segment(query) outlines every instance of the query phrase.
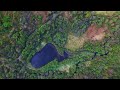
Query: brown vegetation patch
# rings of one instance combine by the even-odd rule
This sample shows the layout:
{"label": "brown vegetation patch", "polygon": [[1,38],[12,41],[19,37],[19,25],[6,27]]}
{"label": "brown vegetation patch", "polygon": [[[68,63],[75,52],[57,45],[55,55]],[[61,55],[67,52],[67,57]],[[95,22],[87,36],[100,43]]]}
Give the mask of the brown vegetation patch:
{"label": "brown vegetation patch", "polygon": [[43,16],[42,22],[44,23],[47,19],[49,13],[47,12],[49,11],[32,11],[34,15],[39,15]]}
{"label": "brown vegetation patch", "polygon": [[63,15],[67,20],[71,20],[72,18],[72,13],[71,15],[70,11],[65,11],[64,10]]}
{"label": "brown vegetation patch", "polygon": [[94,24],[92,24],[88,29],[85,34],[86,34],[86,36],[88,40],[97,41],[101,41],[105,36],[108,31],[107,27],[105,26],[104,26],[100,28],[96,27],[98,26]]}

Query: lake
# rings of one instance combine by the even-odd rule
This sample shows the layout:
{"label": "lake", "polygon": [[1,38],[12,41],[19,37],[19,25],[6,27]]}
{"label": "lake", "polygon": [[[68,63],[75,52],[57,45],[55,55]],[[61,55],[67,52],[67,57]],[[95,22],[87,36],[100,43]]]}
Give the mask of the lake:
{"label": "lake", "polygon": [[67,58],[68,58],[68,53],[64,51],[64,55],[63,56],[59,54],[56,48],[53,44],[49,43],[47,44],[38,52],[37,51],[33,57],[32,56],[31,62],[32,66],[36,68],[40,68],[40,67],[44,66],[50,62],[56,59],[59,61],[57,62],[60,62]]}

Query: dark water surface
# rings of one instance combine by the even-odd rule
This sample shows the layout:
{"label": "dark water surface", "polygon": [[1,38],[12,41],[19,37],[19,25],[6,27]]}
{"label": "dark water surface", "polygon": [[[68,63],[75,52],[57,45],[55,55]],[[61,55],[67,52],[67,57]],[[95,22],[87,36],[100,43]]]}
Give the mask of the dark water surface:
{"label": "dark water surface", "polygon": [[47,64],[52,61],[56,58],[57,58],[58,62],[60,62],[67,58],[68,58],[68,54],[64,51],[64,55],[63,56],[58,53],[56,48],[53,44],[49,43],[47,44],[41,49],[42,50],[36,53],[35,54],[32,58],[31,61],[32,66],[36,68],[39,68]]}

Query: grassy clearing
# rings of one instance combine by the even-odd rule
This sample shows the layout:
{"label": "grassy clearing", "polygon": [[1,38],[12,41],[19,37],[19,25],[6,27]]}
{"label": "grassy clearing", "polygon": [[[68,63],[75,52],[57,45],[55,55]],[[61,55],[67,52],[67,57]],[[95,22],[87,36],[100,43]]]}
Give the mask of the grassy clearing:
{"label": "grassy clearing", "polygon": [[66,45],[65,46],[66,48],[72,51],[78,50],[79,48],[83,47],[83,46],[85,42],[85,37],[84,36],[78,37],[74,36],[71,32],[68,36],[68,40]]}

